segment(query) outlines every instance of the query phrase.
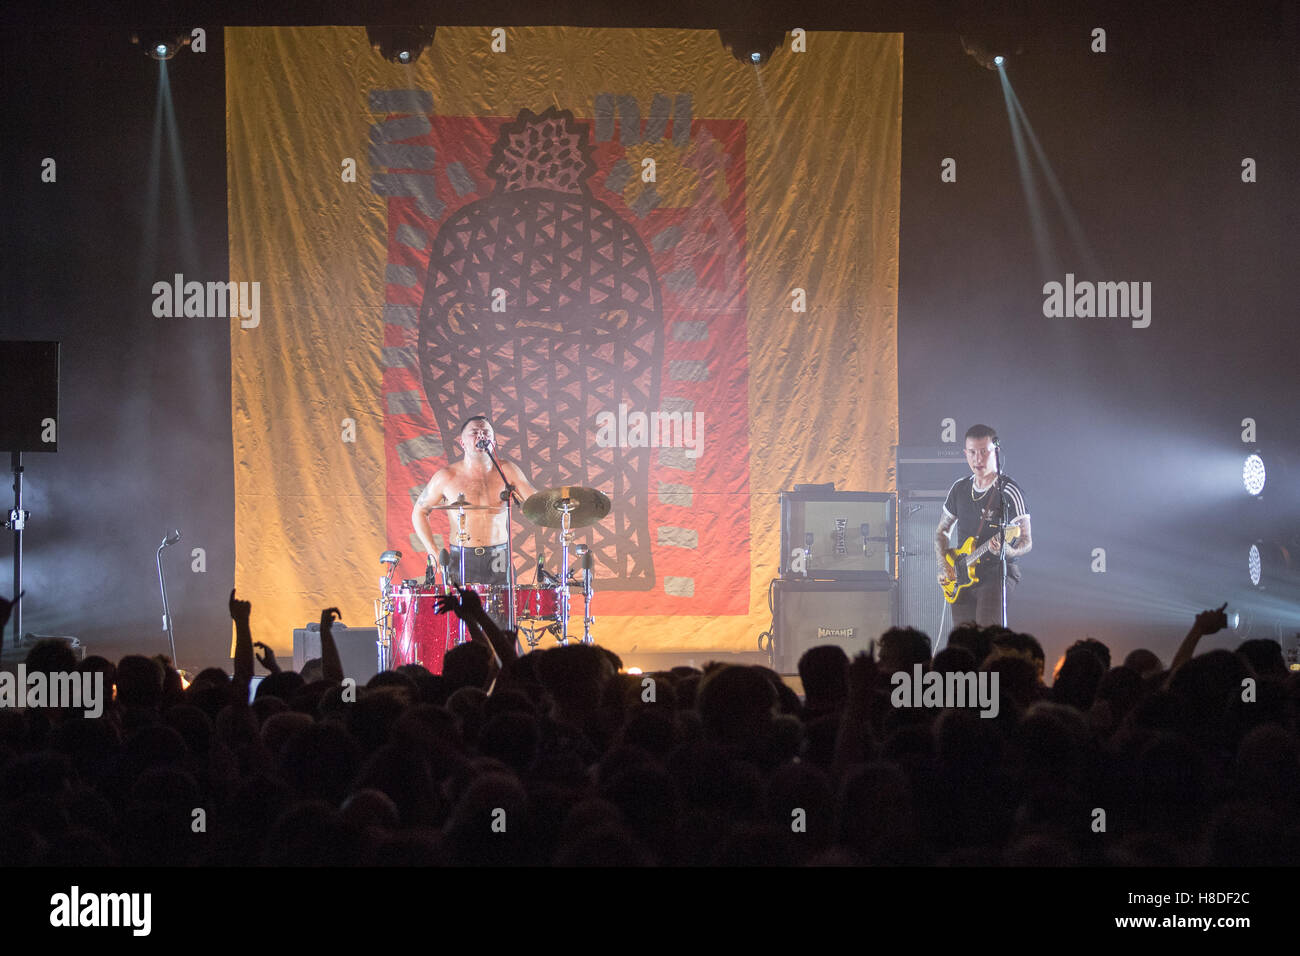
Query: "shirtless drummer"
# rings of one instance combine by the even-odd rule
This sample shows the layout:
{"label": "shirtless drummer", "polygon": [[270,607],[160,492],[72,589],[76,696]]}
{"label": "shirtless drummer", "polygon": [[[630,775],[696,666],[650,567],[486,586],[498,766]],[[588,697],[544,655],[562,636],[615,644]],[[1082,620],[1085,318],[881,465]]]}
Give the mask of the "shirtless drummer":
{"label": "shirtless drummer", "polygon": [[[493,427],[486,415],[473,415],[463,423],[456,441],[465,457],[451,463],[433,476],[415,503],[411,518],[413,528],[433,563],[435,551],[428,517],[434,507],[456,500],[461,494],[471,505],[490,506],[490,510],[466,510],[464,514],[468,541],[465,548],[465,577],[469,583],[505,586],[507,582],[507,508],[500,495],[505,487],[485,448],[496,448]],[[522,500],[537,492],[516,463],[497,458]],[[460,548],[454,544],[456,528],[456,512],[448,512],[451,529],[450,566],[455,574],[459,574]]]}

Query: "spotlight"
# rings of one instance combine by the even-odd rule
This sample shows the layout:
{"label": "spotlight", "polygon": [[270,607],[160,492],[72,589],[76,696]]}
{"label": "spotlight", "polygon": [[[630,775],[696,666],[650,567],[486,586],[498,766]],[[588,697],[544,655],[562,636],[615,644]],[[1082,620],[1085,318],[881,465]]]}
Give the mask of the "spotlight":
{"label": "spotlight", "polygon": [[1253,496],[1258,497],[1264,489],[1266,478],[1265,466],[1259,454],[1252,453],[1244,461],[1242,474],[1243,482],[1247,492]]}
{"label": "spotlight", "polygon": [[436,30],[436,26],[368,26],[366,30],[368,39],[373,49],[390,62],[406,65],[414,63],[427,48],[432,44]]}
{"label": "spotlight", "polygon": [[183,47],[190,45],[192,38],[189,32],[181,30],[153,30],[151,31],[137,31],[131,35],[131,42],[141,47],[150,58],[160,61],[172,59]]}
{"label": "spotlight", "polygon": [[1248,572],[1252,586],[1256,587],[1260,586],[1262,566],[1261,561],[1261,554],[1258,544],[1251,544],[1248,554]]}
{"label": "spotlight", "polygon": [[766,63],[785,41],[786,30],[772,28],[760,29],[719,29],[718,34],[722,45],[734,57],[744,63],[756,66]]}
{"label": "spotlight", "polygon": [[964,52],[984,68],[991,70],[997,70],[1005,64],[1007,55],[1021,55],[1024,51],[1024,44],[1020,38],[1008,36],[985,36],[963,35],[959,37]]}

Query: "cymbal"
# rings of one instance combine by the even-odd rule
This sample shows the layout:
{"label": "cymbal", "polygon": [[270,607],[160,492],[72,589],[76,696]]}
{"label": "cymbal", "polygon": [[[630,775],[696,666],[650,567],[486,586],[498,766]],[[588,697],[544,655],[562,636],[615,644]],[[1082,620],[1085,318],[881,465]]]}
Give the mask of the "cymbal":
{"label": "cymbal", "polygon": [[538,491],[523,503],[523,514],[531,521],[539,526],[559,528],[563,526],[564,505],[568,505],[570,529],[593,525],[608,515],[611,509],[610,499],[598,490],[579,486],[561,486]]}
{"label": "cymbal", "polygon": [[485,510],[496,510],[500,508],[500,505],[476,505],[468,502],[462,493],[455,501],[444,504],[430,506],[430,510],[442,510],[453,511],[463,509],[466,511]]}

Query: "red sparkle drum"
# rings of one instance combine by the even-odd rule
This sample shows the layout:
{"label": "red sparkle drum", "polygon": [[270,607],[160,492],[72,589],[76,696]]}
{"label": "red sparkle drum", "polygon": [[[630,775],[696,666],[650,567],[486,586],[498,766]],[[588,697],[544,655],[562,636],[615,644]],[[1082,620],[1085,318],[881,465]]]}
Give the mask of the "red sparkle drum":
{"label": "red sparkle drum", "polygon": [[[454,613],[437,614],[434,605],[441,592],[434,589],[410,588],[394,589],[391,642],[391,666],[395,668],[407,664],[420,664],[433,674],[442,674],[445,654],[460,642],[460,622]],[[483,585],[467,585],[479,594],[486,608],[491,608],[490,587]]]}
{"label": "red sparkle drum", "polygon": [[[517,587],[515,593],[515,620],[557,620],[559,615],[559,598],[555,588]],[[505,605],[507,595],[503,589],[501,604]]]}

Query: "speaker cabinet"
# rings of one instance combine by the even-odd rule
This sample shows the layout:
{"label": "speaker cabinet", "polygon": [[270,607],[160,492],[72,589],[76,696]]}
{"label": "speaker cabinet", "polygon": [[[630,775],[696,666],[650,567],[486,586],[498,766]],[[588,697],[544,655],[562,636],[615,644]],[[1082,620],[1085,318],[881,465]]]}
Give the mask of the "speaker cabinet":
{"label": "speaker cabinet", "polygon": [[895,482],[899,495],[922,493],[930,495],[941,491],[940,504],[953,482],[970,473],[965,458],[964,443],[953,442],[934,446],[895,446],[896,459]]}
{"label": "speaker cabinet", "polygon": [[893,580],[895,539],[894,494],[886,492],[799,491],[780,493],[781,515],[781,547],[780,574],[786,578],[805,577],[825,580],[877,582],[882,585]]}
{"label": "speaker cabinet", "polygon": [[870,643],[895,623],[896,590],[892,583],[881,586],[864,582],[777,580],[774,594],[774,663],[779,673],[797,673],[797,663],[804,652],[813,647],[828,644],[839,645],[850,657],[867,649]]}
{"label": "speaker cabinet", "polygon": [[942,491],[918,492],[899,496],[899,624],[922,630],[931,637],[932,646],[937,650],[951,625],[948,605],[938,584],[934,539],[946,496],[946,488]]}
{"label": "speaker cabinet", "polygon": [[[359,685],[364,684],[378,672],[378,629],[374,627],[347,628],[335,623],[331,629],[338,650],[345,677],[353,678]],[[293,653],[294,669],[300,672],[307,661],[321,656],[319,624],[312,624],[307,627],[293,630]]]}

